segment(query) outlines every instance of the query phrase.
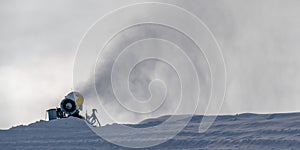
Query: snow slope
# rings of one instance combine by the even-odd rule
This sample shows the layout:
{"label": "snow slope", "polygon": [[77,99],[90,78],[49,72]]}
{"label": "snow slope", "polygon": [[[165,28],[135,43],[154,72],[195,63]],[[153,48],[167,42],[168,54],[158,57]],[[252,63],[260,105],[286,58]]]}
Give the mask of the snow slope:
{"label": "snow slope", "polygon": [[[193,116],[189,124],[176,136],[172,139],[166,142],[149,149],[231,149],[300,149],[300,113],[289,113],[287,114],[272,114],[268,115],[248,114],[244,114],[232,116],[218,116],[215,122],[207,132],[203,133],[197,133],[202,116]],[[76,118],[68,118],[48,122],[44,121],[40,121],[27,126],[20,126],[12,128],[8,130],[0,130],[0,149],[128,149],[110,143],[104,140],[91,131],[84,121]],[[111,137],[121,140],[131,140],[134,142],[148,142],[147,136],[139,136],[137,135],[135,139],[127,138],[133,135],[124,135],[120,136],[118,129],[120,125],[115,124],[102,127],[103,132],[110,133]],[[159,124],[168,118],[168,116],[146,120],[136,125],[128,125],[137,128],[142,128],[154,126]],[[168,125],[175,126],[184,122],[183,116],[177,116],[178,120]],[[163,134],[168,131],[155,131],[155,133],[142,133],[145,134]]]}

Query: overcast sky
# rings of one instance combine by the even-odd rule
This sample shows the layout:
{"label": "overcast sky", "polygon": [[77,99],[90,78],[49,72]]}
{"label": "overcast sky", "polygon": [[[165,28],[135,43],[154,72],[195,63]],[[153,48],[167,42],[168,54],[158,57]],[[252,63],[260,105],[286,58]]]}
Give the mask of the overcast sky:
{"label": "overcast sky", "polygon": [[[109,11],[136,1],[104,0],[100,1],[58,0],[1,0],[0,5],[0,53],[0,81],[1,85],[0,90],[0,128],[8,128],[14,125],[27,124],[45,118],[45,110],[59,106],[60,101],[73,87],[73,65],[77,47],[84,34],[97,19]],[[180,6],[192,12],[202,19],[211,30],[217,39],[222,49],[224,56],[228,73],[227,96],[222,110],[222,114],[232,114],[246,112],[266,113],[300,111],[300,105],[300,58],[300,41],[300,2],[296,0],[255,0],[251,1],[241,0],[224,1],[208,0],[191,0],[179,1],[166,1]]]}

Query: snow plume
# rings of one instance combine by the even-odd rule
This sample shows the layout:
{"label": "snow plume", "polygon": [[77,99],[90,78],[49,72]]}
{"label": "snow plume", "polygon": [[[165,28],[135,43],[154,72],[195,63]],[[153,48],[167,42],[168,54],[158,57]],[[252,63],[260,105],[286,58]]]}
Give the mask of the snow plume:
{"label": "snow plume", "polygon": [[[215,41],[207,28],[199,21],[197,17],[190,14],[176,6],[154,3],[153,5],[139,6],[135,13],[133,9],[127,10],[126,14],[130,19],[122,19],[118,22],[115,20],[111,21],[117,24],[112,27],[108,27],[110,20],[105,18],[93,26],[87,35],[83,40],[79,49],[84,51],[88,49],[94,52],[94,54],[89,53],[96,61],[90,62],[92,73],[90,83],[86,88],[79,89],[86,97],[90,97],[86,102],[87,105],[101,109],[101,114],[105,114],[113,119],[105,122],[137,122],[147,118],[173,114],[204,114],[209,103],[211,93],[213,89],[211,78],[217,79],[219,75],[223,79],[216,82],[225,82],[223,70],[216,67],[224,66],[221,53],[217,48]],[[114,28],[118,23],[123,25],[119,31]],[[213,88],[221,91],[221,101],[223,94],[221,88],[216,86]],[[107,42],[95,40],[98,34],[100,39],[106,40]],[[87,61],[78,57],[78,62],[83,61]],[[83,52],[79,52],[78,56],[84,56]],[[112,14],[111,18],[115,17],[120,18],[119,16]],[[100,26],[104,24],[107,25],[101,27],[109,29],[103,30]],[[208,113],[217,113],[216,109]],[[99,53],[99,46],[104,48]],[[97,46],[93,46],[93,40],[95,42]],[[146,18],[152,20],[147,22]],[[147,9],[138,10],[144,7]],[[119,15],[123,15],[122,10]],[[146,19],[146,24],[142,19]],[[135,21],[142,22],[137,24]],[[101,117],[104,119],[109,117]],[[109,32],[114,32],[109,35]],[[109,41],[105,38],[108,37]]]}
{"label": "snow plume", "polygon": [[[299,54],[299,45],[295,40],[299,38],[300,33],[298,29],[299,21],[294,18],[299,18],[296,1],[289,1],[289,3],[278,1],[255,1],[247,2],[233,1],[229,2],[225,1],[222,3],[214,1],[189,1],[182,3],[178,2],[177,4],[191,11],[204,21],[211,30],[219,42],[224,54],[227,70],[228,81],[226,99],[222,109],[223,114],[231,114],[245,112],[254,112],[258,113],[295,111],[299,110],[298,103],[300,84],[298,67],[300,63],[298,58]],[[123,32],[113,39],[103,52],[97,63],[95,83],[100,100],[108,109],[109,113],[121,121],[134,120],[139,120],[145,117],[151,117],[151,115],[142,115],[134,113],[126,113],[119,104],[112,102],[117,98],[113,96],[111,82],[111,72],[112,65],[117,55],[119,55],[121,50],[137,37],[152,36],[152,37],[163,36],[174,43],[184,45],[182,49],[196,51],[191,44],[183,40],[185,36],[179,36],[173,32],[166,34],[167,30],[163,27],[153,27],[153,25],[144,25],[137,28],[131,28]],[[167,108],[162,106],[160,111],[156,111],[153,115],[166,114],[172,112],[178,99],[177,95],[178,85],[177,77],[171,66],[161,61],[151,60],[137,65],[133,70],[129,78],[129,88],[136,98],[145,100],[151,96],[148,86],[151,80],[157,77],[157,73],[164,77],[164,83],[172,83],[168,88],[168,92],[173,89],[173,96],[168,99],[173,99],[175,103],[166,103]],[[196,58],[203,67],[199,69],[204,82],[200,84],[201,90],[210,88],[210,79],[207,72],[206,63],[201,54],[194,55],[190,52],[186,52],[190,55],[201,58]],[[150,51],[155,51],[163,54],[161,44],[153,44]],[[126,61],[124,59],[124,65],[138,57],[132,52]],[[206,104],[204,99],[199,101],[204,103],[199,105],[201,108],[196,111],[200,114],[203,113],[203,108]],[[95,92],[93,86],[88,86],[83,91],[87,93]],[[188,108],[188,102],[186,109],[176,112],[181,113],[185,113]],[[159,85],[159,90],[165,91],[164,86]],[[123,100],[130,104],[130,98],[124,98]],[[209,93],[210,91],[200,93]],[[94,99],[97,95],[93,95]]]}
{"label": "snow plume", "polygon": [[[89,105],[87,109],[97,106],[103,115],[104,108],[114,120],[109,121],[102,117],[99,117],[105,122],[137,122],[147,118],[160,116],[170,114],[192,114],[197,110],[193,109],[197,104],[198,84],[198,80],[201,87],[201,93],[198,111],[203,113],[207,102],[210,90],[210,78],[208,65],[202,53],[192,40],[185,36],[177,30],[162,25],[154,24],[143,24],[134,26],[123,31],[113,38],[100,54],[95,67],[95,75],[94,82],[90,80],[88,86],[79,89],[87,99],[86,104]],[[128,72],[125,68],[132,69]],[[199,80],[195,75],[199,74]],[[182,81],[187,82],[183,84]],[[103,107],[98,104],[101,103]],[[189,71],[183,72],[185,70]]]}

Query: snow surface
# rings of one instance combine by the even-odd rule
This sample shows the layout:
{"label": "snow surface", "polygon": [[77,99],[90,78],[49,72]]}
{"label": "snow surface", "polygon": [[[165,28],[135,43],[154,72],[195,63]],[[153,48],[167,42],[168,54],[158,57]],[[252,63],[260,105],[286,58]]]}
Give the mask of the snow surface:
{"label": "snow surface", "polygon": [[[206,133],[198,133],[198,129],[202,116],[194,116],[186,127],[177,135],[172,139],[164,143],[147,149],[235,149],[300,149],[300,113],[290,113],[286,114],[243,114],[231,116],[218,116],[214,123]],[[0,130],[0,149],[128,149],[110,143],[97,136],[87,125],[83,120],[76,118],[69,118],[50,121],[41,121],[25,126],[20,126],[12,128],[8,130]],[[136,134],[136,138],[131,139],[132,135],[126,135],[118,133],[119,125],[115,124],[101,127],[101,131],[109,133],[111,137],[121,140],[132,140],[132,142],[146,142],[153,139],[148,139],[146,134],[164,134],[168,130],[158,131],[153,131],[153,133],[143,133],[144,136]],[[144,128],[158,125],[166,120],[169,116],[163,116],[163,117],[146,120],[139,124],[127,126],[138,128]],[[175,122],[168,124],[172,126],[180,125],[183,121],[183,116],[175,116],[179,118]]]}

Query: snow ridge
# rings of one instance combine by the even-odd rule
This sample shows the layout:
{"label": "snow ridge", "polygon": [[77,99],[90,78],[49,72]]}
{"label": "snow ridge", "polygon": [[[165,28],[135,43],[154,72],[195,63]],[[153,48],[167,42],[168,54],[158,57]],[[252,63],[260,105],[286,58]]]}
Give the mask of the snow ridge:
{"label": "snow ridge", "polygon": [[[206,133],[198,133],[199,123],[203,116],[193,116],[189,123],[179,134],[169,141],[147,149],[234,149],[298,149],[300,146],[300,113],[272,114],[255,114],[245,113],[247,114],[218,116],[214,123]],[[20,126],[12,128],[8,130],[0,130],[0,149],[128,149],[110,143],[99,137],[94,133],[90,129],[83,120],[71,117],[66,119],[61,119],[50,121],[41,121],[25,126]],[[137,124],[128,126],[139,128],[145,128],[158,125],[170,117],[169,115],[157,118],[149,119]],[[128,140],[124,134],[121,138],[117,133],[113,132],[117,130],[120,125],[116,124],[100,127],[104,130],[111,132],[112,136],[124,140]],[[178,117],[175,123],[170,124],[170,126],[180,125],[183,121],[182,116]],[[144,137],[139,137],[137,142],[147,142],[148,138]],[[164,134],[164,131],[154,131],[160,134]]]}

